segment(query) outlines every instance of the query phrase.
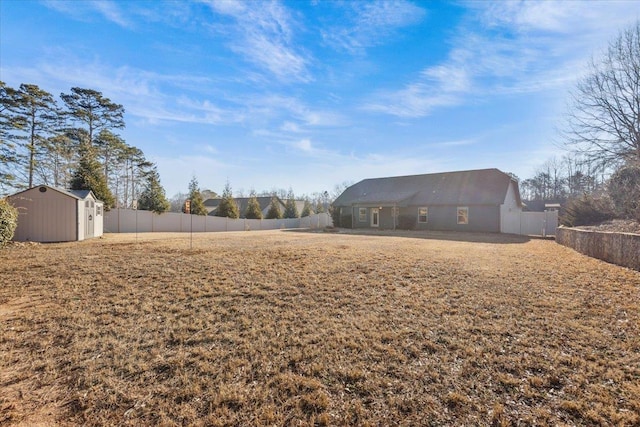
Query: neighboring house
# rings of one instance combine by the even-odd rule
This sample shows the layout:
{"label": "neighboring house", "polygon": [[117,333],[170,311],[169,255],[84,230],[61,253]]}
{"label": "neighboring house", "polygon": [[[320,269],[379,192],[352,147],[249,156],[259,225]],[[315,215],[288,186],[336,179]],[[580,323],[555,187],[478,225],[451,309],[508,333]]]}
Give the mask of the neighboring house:
{"label": "neighboring house", "polygon": [[45,185],[40,185],[12,195],[8,197],[9,202],[19,210],[18,223],[13,240],[18,241],[53,242],[78,241],[103,235],[103,203],[97,200],[94,194],[88,190],[66,190]]}
{"label": "neighboring house", "polygon": [[476,170],[369,179],[359,182],[347,188],[333,203],[334,209],[339,209],[340,226],[356,228],[369,228],[433,230],[447,230],[516,233],[520,233],[520,216],[522,205],[517,181],[507,174],[496,169]]}

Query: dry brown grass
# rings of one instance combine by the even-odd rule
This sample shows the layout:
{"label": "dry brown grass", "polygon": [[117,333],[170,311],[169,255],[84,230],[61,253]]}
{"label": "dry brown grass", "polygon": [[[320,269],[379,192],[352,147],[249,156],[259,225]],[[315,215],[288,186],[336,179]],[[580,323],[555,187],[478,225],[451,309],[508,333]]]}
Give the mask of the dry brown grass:
{"label": "dry brown grass", "polygon": [[195,235],[191,251],[188,235],[116,235],[79,243],[14,246],[0,253],[0,424],[17,425],[483,425],[640,425],[640,273],[582,256],[551,241],[489,235],[378,233],[363,235],[275,231]]}

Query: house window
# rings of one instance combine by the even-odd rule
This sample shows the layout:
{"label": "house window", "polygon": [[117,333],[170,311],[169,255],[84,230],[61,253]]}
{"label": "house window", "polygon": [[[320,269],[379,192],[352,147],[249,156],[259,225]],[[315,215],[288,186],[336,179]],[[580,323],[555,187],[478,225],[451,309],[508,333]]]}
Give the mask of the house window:
{"label": "house window", "polygon": [[457,210],[457,223],[460,224],[468,224],[468,207],[458,207]]}
{"label": "house window", "polygon": [[366,222],[367,218],[367,209],[365,208],[359,208],[359,222]]}
{"label": "house window", "polygon": [[427,223],[428,221],[428,209],[427,207],[423,207],[418,209],[418,222],[421,223]]}
{"label": "house window", "polygon": [[96,205],[96,216],[98,216],[102,215],[102,206],[98,205]]}

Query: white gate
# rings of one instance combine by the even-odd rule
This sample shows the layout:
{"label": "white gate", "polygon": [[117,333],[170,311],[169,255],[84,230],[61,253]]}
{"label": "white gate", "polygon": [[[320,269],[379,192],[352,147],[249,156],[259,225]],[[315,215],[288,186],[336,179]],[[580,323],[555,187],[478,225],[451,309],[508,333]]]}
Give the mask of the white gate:
{"label": "white gate", "polygon": [[543,212],[521,212],[520,217],[520,235],[540,235],[544,236],[555,235],[558,224],[558,211],[547,211]]}

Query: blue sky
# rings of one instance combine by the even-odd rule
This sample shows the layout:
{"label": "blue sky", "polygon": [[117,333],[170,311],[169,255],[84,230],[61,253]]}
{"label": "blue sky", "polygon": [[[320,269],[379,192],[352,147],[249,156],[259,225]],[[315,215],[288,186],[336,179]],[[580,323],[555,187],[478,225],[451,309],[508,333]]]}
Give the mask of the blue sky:
{"label": "blue sky", "polygon": [[119,132],[128,143],[143,150],[147,158],[157,164],[168,196],[187,191],[188,182],[195,174],[202,188],[221,192],[227,179],[235,191],[291,189],[298,195],[328,190],[345,181],[355,182],[365,178],[496,167],[525,179],[550,156],[561,155],[559,132],[570,92],[592,56],[597,57],[620,31],[640,18],[640,1],[472,2],[256,1],[168,1],[0,0],[0,79],[12,87],[31,82],[56,95],[75,86],[95,89],[125,107],[126,128]]}

